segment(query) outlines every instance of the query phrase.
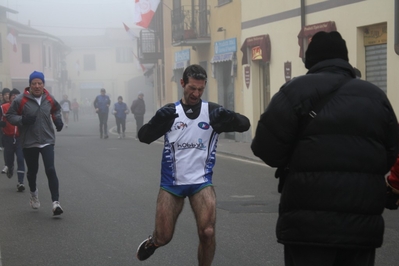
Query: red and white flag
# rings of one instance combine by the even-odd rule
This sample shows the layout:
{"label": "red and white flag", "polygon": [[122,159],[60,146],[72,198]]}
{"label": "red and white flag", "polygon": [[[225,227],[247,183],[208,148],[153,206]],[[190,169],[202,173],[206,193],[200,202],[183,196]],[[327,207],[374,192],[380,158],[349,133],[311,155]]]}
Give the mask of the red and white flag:
{"label": "red and white flag", "polygon": [[151,21],[155,13],[160,2],[160,0],[135,0],[135,7],[134,20],[135,24],[144,28],[148,28]]}
{"label": "red and white flag", "polygon": [[135,32],[131,29],[124,23],[123,24],[125,29],[127,33],[132,39],[133,40],[137,39],[138,37]]}
{"label": "red and white flag", "polygon": [[9,32],[6,38],[13,46],[13,51],[16,52],[17,52],[17,47],[16,34],[13,28],[11,28],[10,27]]}
{"label": "red and white flag", "polygon": [[136,54],[132,51],[133,54],[135,58],[135,64],[137,68],[137,69],[141,70],[140,69],[144,72],[146,72],[146,69],[144,65],[140,63],[140,62]]}

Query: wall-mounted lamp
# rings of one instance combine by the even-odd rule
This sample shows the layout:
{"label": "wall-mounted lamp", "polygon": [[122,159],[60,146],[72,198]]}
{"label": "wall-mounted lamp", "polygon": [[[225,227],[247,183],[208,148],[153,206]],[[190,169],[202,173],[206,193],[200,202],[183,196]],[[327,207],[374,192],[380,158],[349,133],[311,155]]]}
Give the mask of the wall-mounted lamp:
{"label": "wall-mounted lamp", "polygon": [[222,27],[219,27],[217,30],[217,32],[222,32],[227,30]]}

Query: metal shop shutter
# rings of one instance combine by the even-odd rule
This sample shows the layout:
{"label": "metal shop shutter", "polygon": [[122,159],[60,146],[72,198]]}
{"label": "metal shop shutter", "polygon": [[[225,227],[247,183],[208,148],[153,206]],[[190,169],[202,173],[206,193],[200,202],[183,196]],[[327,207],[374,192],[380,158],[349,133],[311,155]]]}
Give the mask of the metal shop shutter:
{"label": "metal shop shutter", "polygon": [[374,84],[382,89],[386,94],[387,90],[387,44],[380,44],[382,45],[365,46],[366,52],[366,80]]}

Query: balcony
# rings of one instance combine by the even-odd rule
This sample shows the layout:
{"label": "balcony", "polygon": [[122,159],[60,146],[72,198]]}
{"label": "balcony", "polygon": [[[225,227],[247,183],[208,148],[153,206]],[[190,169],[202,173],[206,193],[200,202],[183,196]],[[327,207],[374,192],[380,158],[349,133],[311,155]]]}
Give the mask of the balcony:
{"label": "balcony", "polygon": [[210,37],[209,20],[210,10],[209,6],[182,6],[179,8],[172,10],[172,46],[194,46],[204,44],[210,44]]}
{"label": "balcony", "polygon": [[140,37],[138,43],[138,57],[141,63],[144,64],[154,64],[158,63],[158,59],[162,59],[163,56],[161,48],[161,40],[159,35],[157,32],[147,29],[149,30],[141,30],[140,33]]}

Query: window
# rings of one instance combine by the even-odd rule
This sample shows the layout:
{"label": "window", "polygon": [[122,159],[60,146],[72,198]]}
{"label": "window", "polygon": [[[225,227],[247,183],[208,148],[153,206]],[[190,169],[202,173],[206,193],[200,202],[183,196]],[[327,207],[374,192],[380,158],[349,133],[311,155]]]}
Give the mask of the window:
{"label": "window", "polygon": [[218,0],[218,6],[219,6],[232,2],[232,0]]}
{"label": "window", "polygon": [[51,48],[49,45],[48,50],[48,66],[50,69],[52,65],[52,61],[50,60],[52,60],[51,53]]}
{"label": "window", "polygon": [[29,44],[21,44],[22,56],[22,62],[25,63],[30,63],[30,48]]}
{"label": "window", "polygon": [[133,61],[133,52],[128,48],[116,48],[116,62],[119,63],[132,63]]}
{"label": "window", "polygon": [[42,61],[43,67],[46,67],[47,66],[46,55],[46,46],[43,45],[42,48]]}
{"label": "window", "polygon": [[94,54],[90,54],[88,55],[84,55],[83,61],[85,62],[83,62],[84,66],[83,69],[86,70],[95,70],[96,68],[95,60],[95,56]]}

